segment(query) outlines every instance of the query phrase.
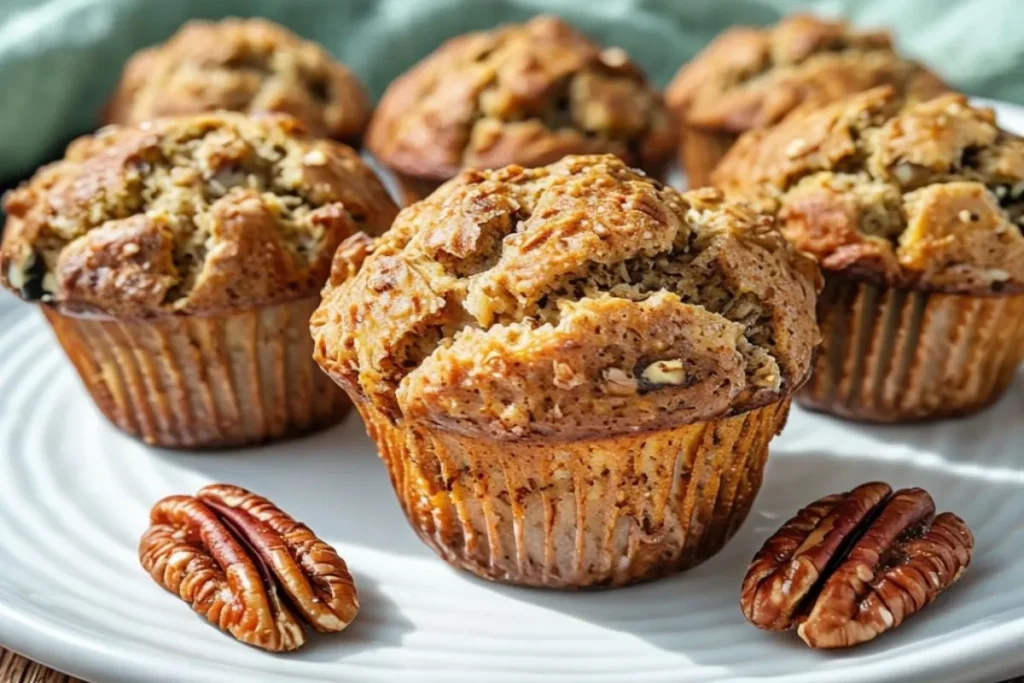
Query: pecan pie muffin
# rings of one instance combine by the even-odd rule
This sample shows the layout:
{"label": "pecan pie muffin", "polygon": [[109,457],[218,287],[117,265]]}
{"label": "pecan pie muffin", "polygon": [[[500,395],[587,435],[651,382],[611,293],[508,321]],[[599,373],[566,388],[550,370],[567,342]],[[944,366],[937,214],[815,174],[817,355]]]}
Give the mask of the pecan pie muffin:
{"label": "pecan pie muffin", "polygon": [[723,33],[692,61],[682,67],[666,91],[666,99],[680,119],[680,160],[692,188],[709,184],[712,169],[741,133],[756,127],[775,124],[797,108],[813,109],[850,94],[890,83],[907,100],[926,100],[947,90],[943,83],[924,67],[895,53],[890,34],[884,31],[855,29],[844,22],[827,21],[799,13],[767,28],[735,27]]}
{"label": "pecan pie muffin", "polygon": [[345,397],[313,364],[307,328],[338,243],[360,229],[379,235],[397,213],[383,186],[353,150],[338,143],[306,137],[292,118],[276,116],[254,118],[223,112],[176,119],[160,119],[133,127],[111,126],[71,144],[63,160],[47,166],[5,199],[7,219],[0,251],[0,282],[26,300],[38,302],[98,407],[117,426],[149,443],[165,446],[220,446],[244,444],[321,427],[339,420],[348,406]]}
{"label": "pecan pie muffin", "polygon": [[248,113],[285,113],[297,118],[312,135],[356,142],[362,134],[371,111],[368,95],[355,75],[316,43],[305,41],[283,27],[265,20],[229,18],[219,22],[189,21],[165,43],[137,52],[128,62],[105,114],[106,123],[133,124],[153,118],[226,110]]}
{"label": "pecan pie muffin", "polygon": [[551,166],[463,172],[425,200],[405,209],[383,239],[350,239],[339,251],[334,272],[311,324],[317,362],[350,394],[380,450],[403,508],[420,537],[448,562],[486,578],[521,584],[565,588],[626,584],[690,567],[713,555],[743,522],[760,484],[768,443],[784,424],[793,391],[806,379],[818,333],[813,315],[818,271],[810,259],[797,255],[767,219],[709,189],[682,195],[609,156],[570,156]]}
{"label": "pecan pie muffin", "polygon": [[420,199],[463,168],[494,168],[515,164],[531,167],[554,162],[568,154],[612,153],[654,175],[661,175],[675,148],[675,128],[659,94],[625,52],[618,48],[602,48],[556,17],[539,16],[522,25],[510,25],[453,38],[389,86],[381,100],[368,129],[367,146],[381,162],[395,173],[407,204]]}
{"label": "pecan pie muffin", "polygon": [[750,132],[735,145],[714,174],[715,182],[734,195],[763,200],[779,217],[781,229],[796,247],[819,258],[827,282],[817,310],[825,339],[811,382],[798,397],[806,405],[850,417],[878,421],[901,421],[971,413],[996,399],[1009,386],[1024,350],[1024,139],[999,129],[991,109],[971,107],[963,96],[950,94],[917,105],[903,106],[892,88],[881,88],[851,97],[815,113],[794,116],[771,130]]}

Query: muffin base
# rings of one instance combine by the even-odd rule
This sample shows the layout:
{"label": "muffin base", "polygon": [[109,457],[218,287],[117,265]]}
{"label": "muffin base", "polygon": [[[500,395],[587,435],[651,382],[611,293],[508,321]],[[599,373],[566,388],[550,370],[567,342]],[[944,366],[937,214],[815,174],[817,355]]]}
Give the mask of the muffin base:
{"label": "muffin base", "polygon": [[825,288],[818,302],[818,317],[823,339],[811,378],[796,397],[802,406],[852,419],[876,422],[903,422],[967,415],[997,400],[1009,386],[1024,355],[1024,293],[988,296],[936,293],[883,286],[827,274]]}
{"label": "muffin base", "polygon": [[504,442],[429,428],[395,425],[368,403],[356,403],[371,437],[375,440],[405,514],[420,538],[448,563],[490,580],[530,586],[569,589],[618,586],[656,578],[696,565],[715,554],[744,522],[760,486],[770,439],[783,428],[791,404],[789,398],[730,418],[653,432],[598,439],[563,442]]}
{"label": "muffin base", "polygon": [[313,343],[308,334],[308,320],[320,299],[308,299],[212,316],[165,316],[147,319],[122,319],[66,313],[53,306],[42,306],[46,317],[100,411],[120,429],[153,445],[169,447],[224,447],[251,444],[326,427],[341,420],[350,404],[345,394],[312,362]]}
{"label": "muffin base", "polygon": [[679,161],[686,175],[688,188],[692,189],[711,185],[711,173],[740,136],[733,134],[713,131],[685,125],[681,127]]}

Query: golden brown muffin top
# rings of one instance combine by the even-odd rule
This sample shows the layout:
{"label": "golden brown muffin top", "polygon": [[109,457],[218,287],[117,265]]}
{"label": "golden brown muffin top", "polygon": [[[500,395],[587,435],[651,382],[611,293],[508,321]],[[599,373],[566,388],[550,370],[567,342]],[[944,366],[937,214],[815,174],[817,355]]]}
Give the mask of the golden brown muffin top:
{"label": "golden brown muffin top", "polygon": [[824,269],[891,284],[934,290],[981,293],[1022,289],[1024,277],[1024,139],[999,129],[991,109],[970,106],[964,96],[949,94],[921,104],[902,107],[891,87],[859,94],[814,113],[791,117],[771,130],[749,132],[738,141],[712,176],[715,183],[734,196],[763,199],[779,216],[781,229],[797,248],[817,256]]}
{"label": "golden brown muffin top", "polygon": [[818,273],[811,260],[797,255],[767,219],[709,189],[681,194],[608,156],[570,156],[553,165],[533,169],[511,166],[496,171],[465,171],[423,201],[403,210],[388,233],[374,243],[364,237],[351,238],[341,247],[321,305],[311,320],[317,362],[356,399],[368,401],[391,417],[499,439],[569,439],[658,429],[730,415],[778,400],[804,381],[818,333],[813,316]]}
{"label": "golden brown muffin top", "polygon": [[5,198],[7,221],[0,250],[0,281],[26,299],[56,302],[69,310],[85,310],[121,316],[142,316],[173,312],[194,313],[258,305],[315,295],[329,274],[334,249],[342,240],[360,229],[377,235],[386,229],[397,211],[380,182],[353,150],[339,143],[307,137],[293,118],[278,116],[249,117],[225,112],[174,119],[160,119],[133,127],[112,126],[71,143],[63,160],[40,169],[35,176]]}
{"label": "golden brown muffin top", "polygon": [[734,27],[719,36],[700,54],[682,67],[666,91],[667,100],[688,125],[737,133],[756,127],[776,123],[797,108],[814,109],[849,94],[888,84],[893,85],[902,96],[912,101],[925,100],[948,90],[936,76],[920,65],[895,53],[890,35],[884,31],[860,31],[843,22],[825,21],[806,14],[796,14],[768,28]]}
{"label": "golden brown muffin top", "polygon": [[193,21],[187,23],[165,43],[138,52],[128,62],[106,112],[106,123],[133,124],[153,118],[225,110],[253,113],[281,113],[293,115],[314,135],[355,142],[361,136],[371,111],[370,103],[363,87],[353,73],[318,45],[300,38],[283,27],[265,20],[229,18],[219,22]]}
{"label": "golden brown muffin top", "polygon": [[463,168],[495,168],[514,163],[529,167],[552,163],[567,154],[614,153],[629,163],[657,174],[673,152],[675,132],[660,94],[649,86],[644,75],[622,49],[599,46],[556,17],[539,16],[522,25],[507,25],[488,32],[470,33],[450,40],[390,85],[380,102],[367,133],[367,145],[384,164],[413,177],[446,180]]}

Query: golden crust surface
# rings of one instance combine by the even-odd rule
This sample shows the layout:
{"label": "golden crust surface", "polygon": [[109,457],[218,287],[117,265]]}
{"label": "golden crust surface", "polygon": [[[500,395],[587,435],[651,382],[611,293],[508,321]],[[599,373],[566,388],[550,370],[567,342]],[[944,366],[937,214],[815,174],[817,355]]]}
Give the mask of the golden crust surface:
{"label": "golden crust surface", "polygon": [[112,126],[71,143],[63,160],[43,168],[5,199],[7,218],[0,254],[0,282],[26,299],[43,299],[65,308],[124,316],[193,313],[262,305],[316,294],[329,273],[336,246],[359,229],[376,235],[386,230],[397,211],[378,179],[353,150],[339,143],[307,137],[293,118],[278,116],[249,117],[225,112],[146,122],[137,127]]}
{"label": "golden crust surface", "polygon": [[496,168],[515,163],[529,167],[552,163],[567,154],[610,153],[656,174],[673,154],[675,131],[661,97],[621,48],[602,48],[556,17],[541,16],[521,25],[507,25],[491,31],[466,34],[450,40],[393,83],[381,99],[367,133],[367,146],[383,163],[410,176],[442,180],[452,177],[462,168]]}
{"label": "golden crust surface", "polygon": [[735,133],[778,122],[794,110],[812,110],[849,94],[888,84],[910,101],[925,100],[948,90],[939,78],[920,65],[902,57],[894,51],[890,35],[886,31],[857,30],[845,22],[825,21],[806,14],[796,14],[768,28],[734,27],[721,34],[702,53],[681,68],[666,91],[666,99],[686,125]]}
{"label": "golden crust surface", "polygon": [[279,25],[265,20],[229,18],[218,22],[189,21],[165,43],[137,52],[128,62],[106,112],[106,123],[133,124],[158,117],[186,115],[227,109],[246,113],[283,113],[296,117],[312,134],[350,141],[358,141],[372,112],[368,96],[355,74],[315,43],[303,39]]}
{"label": "golden crust surface", "polygon": [[713,181],[731,195],[764,202],[779,215],[781,229],[797,248],[818,257],[823,268],[892,285],[953,292],[982,293],[1022,290],[1024,280],[1024,139],[999,129],[991,109],[970,106],[964,96],[948,94],[924,103],[905,105],[891,88],[880,88],[848,98],[816,112],[791,117],[774,128],[745,134],[714,172]]}
{"label": "golden crust surface", "polygon": [[795,253],[767,218],[723,199],[715,189],[680,194],[608,156],[568,157],[548,167],[463,172],[427,199],[402,211],[391,230],[371,246],[358,237],[339,249],[338,263],[311,324],[317,362],[353,396],[391,417],[499,439],[566,439],[667,428],[741,412],[787,396],[805,379],[818,332],[813,318],[818,272],[812,261]]}

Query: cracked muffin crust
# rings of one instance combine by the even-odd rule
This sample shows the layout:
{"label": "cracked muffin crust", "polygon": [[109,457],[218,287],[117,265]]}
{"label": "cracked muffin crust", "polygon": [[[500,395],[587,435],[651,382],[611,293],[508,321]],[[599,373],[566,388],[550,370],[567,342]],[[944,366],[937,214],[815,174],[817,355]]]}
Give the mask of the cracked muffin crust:
{"label": "cracked muffin crust", "polygon": [[222,112],[147,122],[137,127],[112,126],[71,143],[64,159],[39,170],[34,177],[5,198],[7,221],[0,253],[0,282],[23,298],[55,303],[69,311],[88,311],[119,316],[149,316],[167,313],[203,313],[278,303],[315,295],[328,275],[335,246],[359,229],[378,235],[385,230],[397,212],[381,183],[353,150],[341,144],[308,137],[293,118],[279,116],[250,117]]}
{"label": "cracked muffin crust", "polygon": [[706,184],[711,170],[738,135],[753,128],[775,124],[796,110],[814,110],[846,95],[883,85],[892,85],[900,96],[910,101],[923,101],[949,90],[940,79],[921,65],[897,54],[887,31],[859,30],[844,22],[827,21],[799,13],[766,28],[735,27],[723,33],[694,59],[682,67],[666,90],[666,101],[679,117],[683,130],[682,155],[688,174],[699,185]]}
{"label": "cracked muffin crust", "polygon": [[381,99],[367,133],[367,146],[385,165],[414,178],[442,181],[454,176],[461,168],[495,168],[511,164],[535,166],[551,163],[568,154],[611,153],[652,173],[659,173],[671,155],[676,132],[661,98],[621,48],[602,48],[556,17],[541,16],[521,25],[510,25],[486,32],[471,33],[450,40],[391,85]]}
{"label": "cracked muffin crust", "polygon": [[981,294],[1024,290],[1024,139],[998,128],[992,110],[970,106],[964,96],[949,94],[924,103],[904,106],[892,88],[880,88],[848,98],[816,112],[791,117],[775,128],[746,134],[731,150],[714,175],[715,183],[732,195],[761,201],[778,214],[781,229],[797,248],[816,256],[825,270],[883,284],[926,290]]}
{"label": "cracked muffin crust", "polygon": [[663,429],[743,412],[785,398],[806,378],[817,333],[813,313],[818,271],[811,261],[795,253],[768,219],[709,190],[680,194],[609,156],[570,156],[553,165],[532,169],[513,166],[493,171],[464,171],[424,201],[402,211],[389,232],[372,244],[358,236],[341,247],[321,305],[311,320],[317,362],[355,398],[390,418],[498,440],[571,439]]}
{"label": "cracked muffin crust", "polygon": [[306,331],[338,243],[361,229],[379,235],[397,212],[382,185],[353,150],[337,142],[309,137],[292,117],[222,112],[148,121],[136,127],[111,126],[71,143],[63,160],[43,168],[5,199],[7,219],[0,251],[0,283],[28,300],[37,302],[99,409],[116,426],[148,443],[169,447],[218,447],[251,444],[322,428],[340,420],[350,405],[342,391],[311,362],[312,342]]}
{"label": "cracked muffin crust", "polygon": [[824,270],[825,286],[818,303],[818,321],[824,336],[811,379],[797,396],[804,406],[862,420],[896,422],[964,415],[978,410],[997,399],[1013,381],[1024,347],[1024,139],[998,129],[992,110],[971,107],[962,95],[945,95],[923,103],[906,105],[890,87],[860,93],[815,112],[795,114],[772,129],[747,132],[733,148],[715,172],[715,181],[735,198],[746,198],[778,217],[780,227],[796,248],[817,256]]}
{"label": "cracked muffin crust", "polygon": [[947,89],[936,76],[920,65],[897,54],[887,31],[857,30],[845,22],[832,22],[801,14],[787,17],[774,26],[765,28],[737,27],[724,32],[701,54],[681,69],[665,93],[670,106],[682,112],[686,123],[739,133],[752,128],[776,123],[800,105],[814,108],[845,95],[888,84],[908,99],[927,99]]}
{"label": "cracked muffin crust", "polygon": [[165,43],[137,52],[127,64],[105,115],[106,123],[133,124],[154,118],[226,110],[248,113],[282,113],[294,116],[313,134],[348,141],[359,140],[372,109],[367,94],[355,75],[317,44],[304,40],[281,26],[265,20],[229,18],[219,22],[193,21],[187,23]]}

